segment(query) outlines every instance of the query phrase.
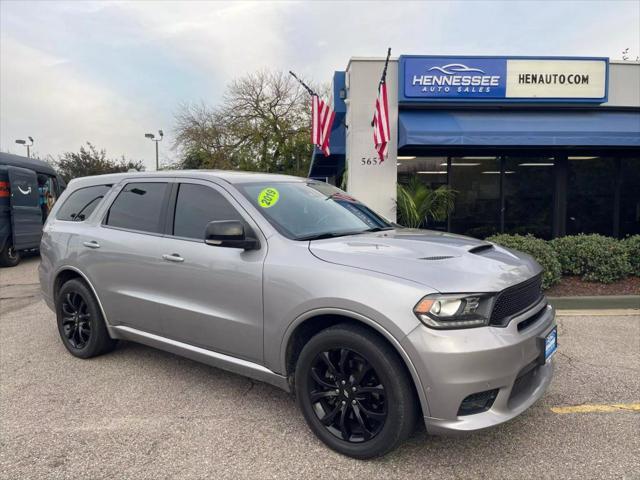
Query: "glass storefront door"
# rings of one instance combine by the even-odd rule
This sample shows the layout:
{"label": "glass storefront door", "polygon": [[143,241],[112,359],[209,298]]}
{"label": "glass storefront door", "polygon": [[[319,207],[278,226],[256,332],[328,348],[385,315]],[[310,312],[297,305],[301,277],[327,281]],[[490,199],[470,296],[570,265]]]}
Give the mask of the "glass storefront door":
{"label": "glass storefront door", "polygon": [[456,193],[455,209],[451,215],[450,223],[451,231],[479,238],[483,238],[498,233],[500,229],[500,163],[499,158],[494,156],[486,157],[467,156],[469,157],[452,157],[449,178],[449,185]]}
{"label": "glass storefront door", "polygon": [[594,156],[568,156],[568,165],[567,206],[566,234],[571,235],[582,233],[597,233],[608,236],[613,235],[614,197],[615,193],[617,172],[614,158]]}
{"label": "glass storefront door", "polygon": [[504,233],[515,234],[532,234],[539,238],[550,239],[552,235],[553,197],[554,184],[553,179],[554,158],[546,156],[506,156],[504,160]]}
{"label": "glass storefront door", "polygon": [[627,158],[621,159],[621,178],[620,210],[619,237],[630,235],[640,234],[640,156],[633,158]]}

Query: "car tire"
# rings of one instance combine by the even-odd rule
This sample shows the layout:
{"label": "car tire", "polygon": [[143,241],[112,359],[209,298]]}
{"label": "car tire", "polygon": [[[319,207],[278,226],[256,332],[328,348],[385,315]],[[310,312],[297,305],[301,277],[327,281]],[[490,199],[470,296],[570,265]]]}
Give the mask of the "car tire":
{"label": "car tire", "polygon": [[63,284],[56,298],[56,312],[58,329],[62,342],[69,352],[76,357],[86,359],[107,353],[115,348],[117,341],[112,339],[109,335],[99,306],[92,292],[81,279],[72,279]]}
{"label": "car tire", "polygon": [[0,251],[0,267],[13,267],[19,264],[21,259],[20,253],[14,249],[12,245],[8,245]]}
{"label": "car tire", "polygon": [[395,448],[408,437],[415,427],[418,414],[417,400],[407,371],[397,353],[380,337],[366,328],[345,324],[329,328],[315,335],[303,348],[297,361],[295,373],[295,389],[297,402],[311,430],[328,446],[341,454],[360,459],[364,459],[381,456]]}

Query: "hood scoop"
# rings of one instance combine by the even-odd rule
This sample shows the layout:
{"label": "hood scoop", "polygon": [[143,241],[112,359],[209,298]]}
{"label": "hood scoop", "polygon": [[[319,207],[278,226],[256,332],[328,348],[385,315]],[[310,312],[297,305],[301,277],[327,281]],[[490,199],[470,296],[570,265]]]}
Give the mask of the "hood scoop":
{"label": "hood scoop", "polygon": [[493,249],[495,247],[491,244],[486,243],[488,244],[483,244],[472,248],[467,251],[470,253],[477,254],[481,254],[489,251]]}

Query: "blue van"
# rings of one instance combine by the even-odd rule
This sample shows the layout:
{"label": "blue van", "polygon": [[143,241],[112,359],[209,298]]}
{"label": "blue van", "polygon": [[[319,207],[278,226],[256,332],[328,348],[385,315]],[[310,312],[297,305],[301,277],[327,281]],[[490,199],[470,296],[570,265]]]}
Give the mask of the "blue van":
{"label": "blue van", "polygon": [[22,251],[38,249],[42,233],[42,227],[50,210],[65,186],[64,181],[50,165],[40,160],[0,152],[0,267],[11,267],[17,265],[20,261]]}

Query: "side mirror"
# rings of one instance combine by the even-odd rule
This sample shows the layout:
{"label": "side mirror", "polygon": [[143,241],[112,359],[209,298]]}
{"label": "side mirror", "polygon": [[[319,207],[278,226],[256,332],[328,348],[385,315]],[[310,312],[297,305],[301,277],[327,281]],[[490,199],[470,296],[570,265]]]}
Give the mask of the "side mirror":
{"label": "side mirror", "polygon": [[258,249],[259,245],[257,239],[246,236],[243,223],[235,220],[213,221],[208,223],[205,230],[205,243],[212,246],[232,248],[240,248],[246,250]]}

